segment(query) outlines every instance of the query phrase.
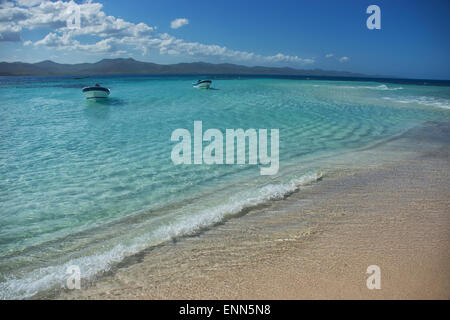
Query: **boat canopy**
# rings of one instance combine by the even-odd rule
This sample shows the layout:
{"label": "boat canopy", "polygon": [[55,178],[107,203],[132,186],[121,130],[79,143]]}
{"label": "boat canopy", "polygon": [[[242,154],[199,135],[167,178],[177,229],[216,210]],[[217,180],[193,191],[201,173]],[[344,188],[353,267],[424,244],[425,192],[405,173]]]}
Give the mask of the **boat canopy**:
{"label": "boat canopy", "polygon": [[102,87],[98,84],[94,85],[96,86],[88,87],[86,87],[82,89],[82,92],[95,91],[102,91],[109,92],[111,91],[107,88]]}

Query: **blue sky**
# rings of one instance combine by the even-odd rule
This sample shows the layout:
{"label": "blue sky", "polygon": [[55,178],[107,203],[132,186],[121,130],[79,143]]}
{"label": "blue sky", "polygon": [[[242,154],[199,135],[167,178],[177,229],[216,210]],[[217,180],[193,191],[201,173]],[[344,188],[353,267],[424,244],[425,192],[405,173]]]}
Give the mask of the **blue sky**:
{"label": "blue sky", "polygon": [[[304,69],[325,69],[416,78],[450,79],[450,18],[450,0],[410,1],[399,0],[381,1],[349,0],[343,1],[327,0],[284,0],[272,1],[250,0],[228,1],[184,0],[99,0],[70,2],[33,0],[1,1],[0,14],[0,61],[16,61],[35,62],[48,59],[63,63],[94,62],[103,58],[132,57],[138,60],[165,63],[204,61],[216,63],[228,62],[246,65],[286,66]],[[381,8],[381,30],[369,30],[366,26],[367,17],[366,8],[374,3]],[[65,21],[76,7],[80,9],[80,29],[68,29]]]}

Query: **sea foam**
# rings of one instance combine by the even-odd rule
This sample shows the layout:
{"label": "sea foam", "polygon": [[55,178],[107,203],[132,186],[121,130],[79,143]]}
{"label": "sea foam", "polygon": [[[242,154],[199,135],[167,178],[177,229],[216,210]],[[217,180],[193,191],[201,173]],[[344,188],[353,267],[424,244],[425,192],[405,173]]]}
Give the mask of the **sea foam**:
{"label": "sea foam", "polygon": [[125,244],[120,244],[103,253],[74,259],[60,265],[45,267],[27,273],[20,277],[7,277],[0,285],[0,299],[24,299],[32,297],[40,292],[55,289],[64,289],[68,275],[66,272],[69,267],[74,265],[80,267],[82,279],[90,280],[95,276],[109,270],[114,265],[128,257],[148,248],[182,236],[191,235],[201,230],[212,226],[243,211],[272,200],[280,200],[297,191],[304,186],[320,180],[323,176],[323,172],[313,172],[293,179],[285,183],[275,184],[268,184],[255,190],[232,197],[225,203],[193,214],[183,215],[169,224],[162,226],[147,234],[135,238]]}
{"label": "sea foam", "polygon": [[384,97],[385,100],[387,100],[399,103],[406,104],[416,104],[430,107],[434,107],[446,109],[450,109],[450,100],[441,98],[430,97],[424,96],[413,96],[409,97],[398,97],[394,98],[390,97]]}
{"label": "sea foam", "polygon": [[340,88],[355,89],[366,89],[375,90],[386,91],[390,91],[403,90],[403,87],[388,87],[387,85],[383,84],[376,86],[339,86]]}

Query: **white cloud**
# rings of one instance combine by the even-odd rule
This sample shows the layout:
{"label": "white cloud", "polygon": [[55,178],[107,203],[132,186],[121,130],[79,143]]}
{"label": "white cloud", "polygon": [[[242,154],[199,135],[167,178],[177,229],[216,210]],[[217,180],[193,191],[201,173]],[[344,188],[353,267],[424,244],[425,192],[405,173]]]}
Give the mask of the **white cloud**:
{"label": "white cloud", "polygon": [[334,56],[334,54],[332,53],[327,54],[325,56],[326,58],[330,58]]}
{"label": "white cloud", "polygon": [[307,64],[314,63],[314,59],[304,59],[300,58],[297,56],[290,56],[279,53],[273,56],[262,57],[262,59],[267,61],[270,62],[287,62],[303,64]]}
{"label": "white cloud", "polygon": [[[0,41],[22,41],[21,34],[22,30],[51,30],[44,38],[33,43],[29,40],[25,41],[24,45],[44,46],[67,52],[72,51],[91,53],[99,53],[111,56],[133,52],[137,49],[145,55],[150,50],[155,50],[162,54],[188,56],[198,58],[212,57],[224,61],[243,61],[255,63],[274,64],[309,64],[314,63],[314,58],[306,59],[281,53],[271,56],[266,56],[251,52],[230,49],[224,46],[194,42],[188,42],[166,33],[156,33],[156,28],[143,23],[134,23],[112,16],[108,16],[103,10],[103,5],[89,0],[80,4],[71,1],[27,0],[16,0],[12,2],[0,2]],[[75,29],[67,27],[67,20],[72,16],[75,9],[80,11],[80,28]],[[172,20],[171,28],[178,28],[189,23],[187,18]],[[91,40],[86,44],[86,36]]]}
{"label": "white cloud", "polygon": [[340,58],[339,61],[341,62],[345,62],[349,61],[350,58],[346,56],[344,56]]}
{"label": "white cloud", "polygon": [[[89,35],[103,37],[109,37],[132,36],[139,37],[147,35],[155,29],[143,23],[135,24],[116,17],[106,15],[102,10],[102,4],[89,1],[81,4],[78,4],[72,1],[64,2],[60,0],[55,2],[46,0],[37,2],[32,0],[19,0],[12,6],[4,7],[0,8],[0,32],[3,33],[19,32],[24,29],[32,30],[37,29],[50,29],[65,36],[68,34],[72,37],[83,35]],[[72,13],[79,7],[80,14],[81,28],[77,29],[71,29],[67,28],[67,20],[74,14]]]}
{"label": "white cloud", "polygon": [[189,20],[185,18],[180,18],[173,20],[171,23],[171,28],[173,29],[177,29],[185,25],[189,24]]}
{"label": "white cloud", "polygon": [[31,7],[39,4],[44,1],[42,0],[17,0],[17,2],[20,6],[27,7]]}
{"label": "white cloud", "polygon": [[9,26],[6,24],[0,23],[0,42],[6,41],[13,42],[17,42],[21,41],[21,28],[17,26]]}
{"label": "white cloud", "polygon": [[161,54],[182,54],[190,56],[203,57],[207,57],[212,56],[217,57],[223,60],[248,61],[252,61],[262,63],[284,63],[307,64],[314,63],[314,59],[303,59],[296,56],[290,56],[279,53],[273,56],[266,56],[244,51],[233,50],[223,46],[202,44],[197,42],[187,42],[181,39],[178,39],[166,33],[161,35],[159,39],[155,38],[151,39],[149,42],[142,44],[150,47],[158,49]]}

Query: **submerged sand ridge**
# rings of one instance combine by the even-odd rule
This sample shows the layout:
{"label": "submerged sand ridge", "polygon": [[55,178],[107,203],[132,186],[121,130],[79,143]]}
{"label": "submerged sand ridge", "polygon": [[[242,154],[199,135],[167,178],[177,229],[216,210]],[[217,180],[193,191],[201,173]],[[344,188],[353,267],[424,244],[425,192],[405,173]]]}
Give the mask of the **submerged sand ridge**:
{"label": "submerged sand ridge", "polygon": [[[111,273],[78,290],[62,292],[57,298],[64,299],[342,299],[450,299],[450,123],[428,123],[387,142],[333,159],[324,160],[320,165],[326,172],[324,180],[305,187],[283,200],[273,202],[193,236],[178,239],[130,258]],[[369,290],[365,284],[369,275],[365,272],[370,265],[378,265],[381,271],[381,290]]]}

